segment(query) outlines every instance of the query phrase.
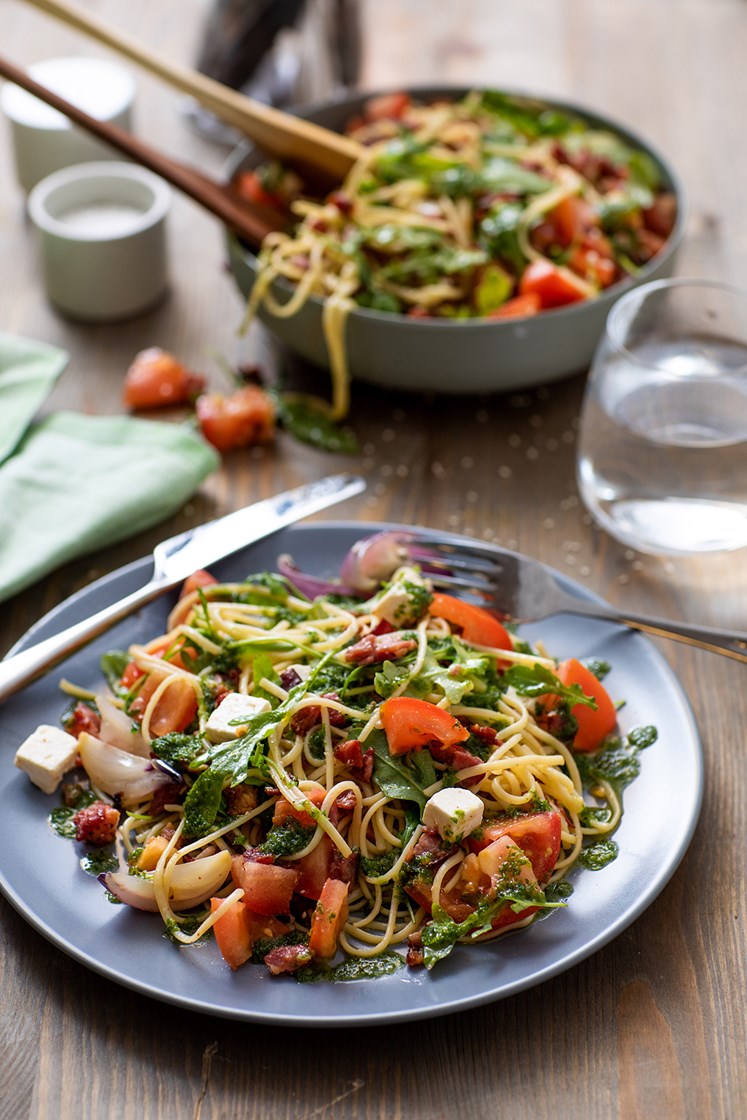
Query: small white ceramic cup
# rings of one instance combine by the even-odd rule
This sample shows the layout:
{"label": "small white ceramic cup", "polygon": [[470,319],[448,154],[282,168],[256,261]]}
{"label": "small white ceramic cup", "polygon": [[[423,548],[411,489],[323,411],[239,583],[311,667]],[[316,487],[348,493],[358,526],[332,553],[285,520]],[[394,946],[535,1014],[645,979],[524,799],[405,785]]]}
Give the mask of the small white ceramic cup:
{"label": "small white ceramic cup", "polygon": [[[86,161],[122,158],[113,149],[76,126],[67,118],[17,85],[9,83],[0,90],[0,105],[9,121],[18,182],[28,193],[39,180],[58,169]],[[64,57],[44,60],[29,67],[28,72],[32,78],[95,118],[129,130],[131,126],[131,112],[135,96],[135,84],[127,69],[109,60],[81,57]]]}
{"label": "small white ceramic cup", "polygon": [[101,163],[86,163],[55,172],[35,186],[28,199],[29,216],[38,233],[45,288],[51,303],[68,317],[87,322],[110,322],[131,318],[148,310],[160,301],[167,289],[166,220],[173,196],[169,185],[148,170],[133,164],[109,161]]}

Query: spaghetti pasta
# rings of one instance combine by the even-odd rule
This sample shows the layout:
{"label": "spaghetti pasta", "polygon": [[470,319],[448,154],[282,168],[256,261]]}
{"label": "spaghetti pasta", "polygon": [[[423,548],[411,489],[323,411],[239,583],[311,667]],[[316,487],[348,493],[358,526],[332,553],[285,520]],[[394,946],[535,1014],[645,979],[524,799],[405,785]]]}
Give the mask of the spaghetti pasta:
{"label": "spaghetti pasta", "polygon": [[[470,607],[469,626],[459,624],[459,601],[433,595],[423,574],[407,566],[363,603],[330,595],[307,600],[281,576],[264,573],[241,583],[207,583],[178,601],[163,635],[131,648],[109,675],[113,691],[106,702],[118,706],[151,756],[131,758],[105,739],[105,727],[97,725],[96,695],[65,683],[74,701],[68,726],[97,744],[90,791],[78,780],[65,792],[80,838],[103,842],[87,826],[123,802],[127,809],[105,840],[114,840],[121,864],[102,878],[110,893],[138,908],[157,912],[175,941],[189,946],[213,929],[219,948],[233,969],[250,959],[263,960],[273,973],[317,970],[339,950],[352,959],[375,962],[406,943],[408,964],[432,966],[459,941],[484,940],[531,922],[540,911],[561,905],[568,872],[617,827],[622,809],[619,782],[597,761],[621,746],[601,724],[592,755],[574,750],[575,726],[603,708],[577,685],[562,685],[554,660],[511,635],[490,615]],[[182,689],[195,699],[185,710]]]}

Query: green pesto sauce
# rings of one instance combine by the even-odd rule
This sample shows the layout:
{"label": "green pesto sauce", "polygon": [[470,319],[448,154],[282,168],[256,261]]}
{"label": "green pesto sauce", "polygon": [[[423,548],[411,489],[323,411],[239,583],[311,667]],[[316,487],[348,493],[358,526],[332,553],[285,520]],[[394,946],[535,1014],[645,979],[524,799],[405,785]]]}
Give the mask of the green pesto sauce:
{"label": "green pesto sauce", "polygon": [[590,870],[599,870],[617,858],[619,851],[617,843],[612,840],[604,840],[583,849],[578,857],[578,861],[581,865]]}
{"label": "green pesto sauce", "polygon": [[57,835],[66,839],[75,839],[77,829],[73,821],[76,809],[62,806],[52,810],[49,814],[48,820],[51,828]]}
{"label": "green pesto sauce", "polygon": [[117,870],[119,866],[119,862],[116,856],[112,852],[101,850],[87,853],[80,861],[82,869],[87,873],[95,877],[108,872]]}
{"label": "green pesto sauce", "polygon": [[331,967],[311,965],[302,969],[296,974],[298,981],[302,983],[331,982],[343,982],[374,979],[395,973],[405,965],[404,958],[393,950],[373,959],[359,959],[349,958]]}

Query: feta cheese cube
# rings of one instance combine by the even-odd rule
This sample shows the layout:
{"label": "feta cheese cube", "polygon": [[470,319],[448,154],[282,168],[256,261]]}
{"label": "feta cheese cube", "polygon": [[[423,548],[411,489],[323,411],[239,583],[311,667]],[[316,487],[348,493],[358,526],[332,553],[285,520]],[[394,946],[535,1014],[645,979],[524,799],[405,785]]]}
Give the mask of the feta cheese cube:
{"label": "feta cheese cube", "polygon": [[426,803],[423,815],[423,823],[428,827],[436,828],[444,840],[451,843],[457,843],[474,831],[482,823],[484,806],[482,800],[469,790],[457,787],[439,789]]}
{"label": "feta cheese cube", "polygon": [[239,737],[246,733],[249,721],[254,717],[271,710],[271,705],[266,699],[233,692],[227,694],[210,716],[205,727],[205,736],[213,743],[225,742]]}
{"label": "feta cheese cube", "polygon": [[45,793],[50,794],[56,790],[64,774],[75,767],[77,754],[77,739],[61,729],[50,725],[40,725],[19,747],[15,756],[15,765],[26,773],[32,782]]}
{"label": "feta cheese cube", "polygon": [[409,568],[403,568],[398,570],[392,581],[371,606],[371,612],[375,617],[388,622],[397,629],[413,625],[425,611],[425,606],[430,600],[428,587],[416,570]]}

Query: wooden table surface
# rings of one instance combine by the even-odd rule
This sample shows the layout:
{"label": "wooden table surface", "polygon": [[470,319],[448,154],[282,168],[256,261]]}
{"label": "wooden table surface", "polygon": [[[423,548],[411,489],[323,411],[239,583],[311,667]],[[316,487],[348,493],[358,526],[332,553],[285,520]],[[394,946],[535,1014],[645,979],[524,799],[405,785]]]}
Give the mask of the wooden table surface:
{"label": "wooden table surface", "polygon": [[[707,772],[703,808],[696,835],[677,873],[649,909],[617,939],[575,968],[530,991],[471,1012],[397,1027],[326,1033],[269,1029],[193,1014],[141,996],[97,976],[52,947],[0,898],[0,1117],[166,1120],[447,1117],[568,1118],[737,1118],[747,1115],[746,966],[747,891],[746,668],[717,656],[669,643],[659,646],[690,698],[702,737]],[[368,477],[368,493],[334,511],[341,518],[394,520],[466,532],[536,556],[619,605],[747,631],[747,568],[744,551],[700,560],[661,560],[624,550],[592,525],[579,500],[574,477],[576,422],[583,384],[582,376],[523,394],[424,401],[355,384],[351,420],[362,445],[362,456],[348,460],[317,452],[282,435],[271,448],[231,456],[181,513],[150,531],[65,566],[5,606],[0,654],[44,612],[90,580],[150,551],[159,538],[251,500],[337,469],[355,467]],[[743,121],[747,94],[747,6],[740,0],[464,0],[458,5],[417,0],[367,0],[363,5],[365,86],[444,81],[531,89],[587,103],[650,137],[679,169],[689,197],[688,230],[678,272],[747,284],[747,152]],[[243,304],[225,271],[221,230],[188,200],[176,198],[171,223],[171,295],[158,310],[127,325],[88,327],[65,322],[48,307],[3,124],[0,139],[0,328],[63,346],[72,358],[43,412],[67,408],[102,414],[120,413],[121,376],[136,350],[158,343],[219,382],[214,351],[233,358],[266,351],[262,336],[236,341]],[[206,0],[96,0],[86,5],[176,59],[193,60],[207,9]],[[217,173],[225,151],[195,136],[185,122],[182,98],[139,72],[136,128],[141,137]],[[63,53],[105,53],[17,1],[2,3],[2,53],[20,65]]]}

